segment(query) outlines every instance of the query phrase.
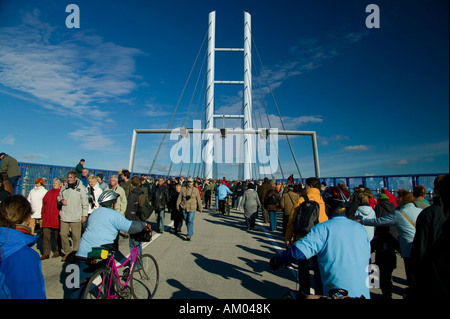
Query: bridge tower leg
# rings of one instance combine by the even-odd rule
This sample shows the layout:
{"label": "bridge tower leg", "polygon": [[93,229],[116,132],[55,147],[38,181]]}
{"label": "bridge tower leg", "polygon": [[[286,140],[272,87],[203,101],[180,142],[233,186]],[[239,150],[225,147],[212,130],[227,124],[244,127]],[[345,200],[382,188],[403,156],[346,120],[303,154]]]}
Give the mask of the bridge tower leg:
{"label": "bridge tower leg", "polygon": [[[242,129],[252,129],[252,91],[251,52],[251,15],[244,11],[244,48],[215,48],[215,19],[216,15],[214,11],[209,14],[207,63],[206,96],[205,129],[214,129],[214,118],[224,118],[243,119]],[[243,85],[243,114],[235,115],[221,115],[215,114],[214,93],[216,84],[235,85]],[[215,71],[215,51],[228,52],[243,52],[244,60],[243,81],[216,81],[214,73]],[[256,160],[256,154],[253,154],[253,148],[252,141],[254,137],[252,134],[244,134],[243,159],[243,179],[252,179],[252,165]],[[217,176],[213,176],[214,158],[213,152],[214,138],[213,134],[206,134],[205,137],[206,142],[203,149],[204,171],[205,178],[217,178]],[[240,148],[240,145],[235,146]]]}

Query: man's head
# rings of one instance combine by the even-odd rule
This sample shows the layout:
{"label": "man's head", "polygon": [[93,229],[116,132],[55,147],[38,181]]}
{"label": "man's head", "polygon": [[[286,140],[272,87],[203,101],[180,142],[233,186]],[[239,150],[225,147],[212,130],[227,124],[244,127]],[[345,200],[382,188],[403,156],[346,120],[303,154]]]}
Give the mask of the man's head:
{"label": "man's head", "polygon": [[137,176],[133,176],[131,179],[131,184],[133,188],[139,187],[141,185],[140,178]]}
{"label": "man's head", "polygon": [[316,188],[320,190],[321,185],[319,179],[318,179],[314,177],[310,177],[305,180],[305,185],[307,189],[312,188]]}
{"label": "man's head", "polygon": [[68,173],[67,180],[68,184],[72,184],[76,182],[77,180],[77,173],[73,171],[72,171]]}
{"label": "man's head", "polygon": [[117,186],[118,184],[118,176],[116,175],[111,175],[110,178],[110,186],[113,187]]}
{"label": "man's head", "polygon": [[126,181],[128,181],[130,179],[130,175],[131,177],[130,171],[123,169],[125,170],[122,170],[121,174],[123,179]]}
{"label": "man's head", "polygon": [[84,177],[88,177],[89,172],[87,168],[83,168],[82,171],[82,176]]}

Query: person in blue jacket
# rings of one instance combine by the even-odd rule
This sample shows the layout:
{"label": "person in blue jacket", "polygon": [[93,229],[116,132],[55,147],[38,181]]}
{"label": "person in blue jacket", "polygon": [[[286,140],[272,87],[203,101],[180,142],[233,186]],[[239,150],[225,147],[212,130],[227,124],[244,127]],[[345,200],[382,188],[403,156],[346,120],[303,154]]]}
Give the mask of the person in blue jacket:
{"label": "person in blue jacket", "polygon": [[[116,251],[118,249],[116,240],[120,231],[130,234],[136,234],[149,228],[147,222],[138,220],[132,221],[127,219],[119,212],[114,210],[114,206],[117,201],[119,194],[111,190],[108,190],[99,195],[98,202],[101,207],[93,211],[89,218],[86,230],[83,234],[77,251],[74,258],[74,262],[78,265],[80,272],[79,282],[84,283],[86,278],[92,274],[89,269],[90,263],[90,254],[93,248],[111,244]],[[70,288],[65,291],[65,297],[73,299],[80,298],[83,292],[85,287],[80,285],[79,287]]]}
{"label": "person in blue jacket", "polygon": [[37,242],[37,236],[32,235],[34,230],[30,227],[32,210],[30,204],[26,198],[21,195],[13,195],[4,199],[0,205],[0,299],[46,299],[44,278],[42,273],[40,255],[31,247]]}
{"label": "person in blue jacket", "polygon": [[358,223],[347,218],[345,214],[347,199],[338,187],[330,187],[324,194],[324,200],[331,213],[329,220],[315,225],[307,235],[300,239],[279,255],[272,257],[270,261],[270,267],[274,271],[280,267],[295,262],[308,259],[316,255],[318,262],[325,296],[328,296],[330,291],[336,289],[343,289],[347,291],[349,297],[370,299],[370,294],[368,282],[368,269],[371,250],[366,230]]}
{"label": "person in blue jacket", "polygon": [[225,201],[228,193],[229,195],[233,194],[233,193],[223,182],[218,188],[217,190],[218,194],[219,206],[219,210],[221,213],[221,214],[225,215]]}

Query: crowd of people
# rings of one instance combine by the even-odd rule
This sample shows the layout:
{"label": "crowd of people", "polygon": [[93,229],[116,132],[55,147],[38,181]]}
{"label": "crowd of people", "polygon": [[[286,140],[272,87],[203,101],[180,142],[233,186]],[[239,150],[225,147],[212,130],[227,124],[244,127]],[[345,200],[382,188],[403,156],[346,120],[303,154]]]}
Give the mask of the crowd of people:
{"label": "crowd of people", "polygon": [[[90,236],[98,233],[91,230],[94,224],[105,225],[99,216],[90,224],[90,217],[108,214],[106,208],[114,210],[120,227],[109,225],[115,230],[105,236],[114,239],[114,244],[118,246],[119,235],[126,238],[144,225],[149,216],[143,217],[143,208],[150,206],[156,221],[153,231],[162,234],[167,230],[166,219],[169,214],[174,223],[171,232],[177,234],[181,232],[184,223],[186,227],[185,241],[192,241],[194,234],[195,213],[207,210],[211,213],[226,214],[225,207],[229,205],[242,214],[247,231],[254,230],[257,218],[273,232],[281,231],[286,243],[286,250],[269,261],[273,271],[292,262],[299,264],[300,294],[309,295],[311,286],[309,271],[313,269],[315,294],[327,295],[331,288],[345,288],[350,296],[370,298],[367,282],[367,266],[372,262],[379,266],[381,291],[386,299],[392,298],[392,273],[396,266],[396,252],[400,253],[404,261],[408,287],[407,297],[414,298],[426,289],[443,296],[449,295],[449,264],[442,268],[442,263],[448,261],[448,187],[449,175],[438,176],[435,181],[434,197],[431,203],[426,200],[424,186],[416,186],[412,192],[399,189],[396,196],[384,188],[376,199],[372,191],[361,186],[353,189],[353,193],[343,184],[328,187],[316,178],[307,178],[305,184],[295,183],[291,175],[286,184],[266,178],[262,181],[231,181],[226,179],[186,178],[182,177],[150,179],[146,175],[134,176],[124,168],[104,182],[102,174],[90,175],[83,159],[66,177],[53,179],[51,189],[47,190],[43,178],[37,178],[27,198],[9,192],[4,179],[0,179],[0,298],[45,298],[44,280],[40,269],[42,260],[61,257],[62,261],[77,255],[80,243],[84,251]],[[296,227],[302,206],[308,202],[317,202],[317,217],[313,227],[306,233],[299,233]],[[36,242],[37,234],[43,238],[42,256],[30,248]],[[23,264],[27,264],[27,271],[22,271]],[[130,237],[130,251],[134,248]],[[142,250],[141,243],[137,242],[138,249]],[[280,216],[281,227],[277,224]],[[114,200],[104,200],[112,196]],[[373,251],[375,259],[370,258]],[[29,284],[21,285],[25,281]]]}

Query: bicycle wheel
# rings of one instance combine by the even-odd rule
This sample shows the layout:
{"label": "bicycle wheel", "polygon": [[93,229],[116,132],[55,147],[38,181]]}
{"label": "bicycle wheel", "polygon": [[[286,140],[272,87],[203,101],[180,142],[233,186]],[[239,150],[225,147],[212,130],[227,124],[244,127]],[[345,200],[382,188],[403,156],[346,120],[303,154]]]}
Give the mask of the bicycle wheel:
{"label": "bicycle wheel", "polygon": [[[83,295],[83,299],[105,299],[114,298],[117,291],[119,291],[119,284],[117,279],[115,276],[111,276],[111,268],[102,268],[93,273],[86,285],[85,290]],[[111,285],[109,284],[112,279]]]}
{"label": "bicycle wheel", "polygon": [[143,255],[138,255],[135,263],[132,270],[130,281],[130,285],[132,289],[132,293],[135,299],[149,299],[153,298],[155,294],[159,284],[159,269],[155,258],[147,253]]}
{"label": "bicycle wheel", "polygon": [[227,203],[225,209],[225,213],[228,215],[230,215],[231,208],[229,203]]}

